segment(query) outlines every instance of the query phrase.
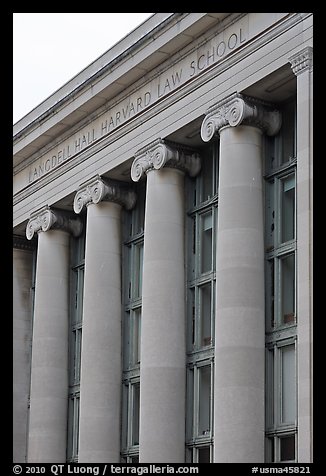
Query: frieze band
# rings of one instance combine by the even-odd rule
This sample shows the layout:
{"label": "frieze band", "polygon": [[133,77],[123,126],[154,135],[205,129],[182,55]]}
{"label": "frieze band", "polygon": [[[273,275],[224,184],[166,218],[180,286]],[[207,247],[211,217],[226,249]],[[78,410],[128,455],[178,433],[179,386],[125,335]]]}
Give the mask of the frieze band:
{"label": "frieze band", "polygon": [[27,251],[34,251],[36,247],[36,241],[34,240],[28,240],[28,242],[24,236],[16,235],[14,233],[13,238],[13,248]]}
{"label": "frieze band", "polygon": [[201,168],[201,160],[197,151],[159,138],[154,141],[145,147],[136,152],[134,161],[133,161],[131,169],[131,179],[136,182],[140,180],[142,176],[150,170],[158,170],[162,168],[166,165],[170,167],[178,168],[187,173],[192,177],[196,176],[199,172]]}
{"label": "frieze band", "polygon": [[35,233],[42,231],[45,232],[51,229],[61,230],[70,232],[75,237],[79,236],[82,231],[83,226],[81,221],[79,217],[74,217],[70,212],[66,212],[62,210],[51,209],[49,206],[46,206],[32,214],[30,219],[27,224],[26,229],[26,236],[28,240],[32,239]]}
{"label": "frieze band", "polygon": [[129,210],[135,206],[136,200],[136,193],[125,184],[105,179],[97,175],[82,185],[75,195],[73,209],[78,214],[82,211],[83,207],[92,203],[96,204],[104,200],[107,201],[111,201],[119,204]]}
{"label": "frieze band", "polygon": [[202,123],[201,130],[201,137],[204,142],[210,141],[219,131],[223,127],[228,126],[235,127],[241,124],[248,124],[262,129],[270,136],[277,134],[281,126],[281,113],[269,104],[254,98],[248,97],[238,93],[235,93],[213,106],[207,111],[206,116]]}

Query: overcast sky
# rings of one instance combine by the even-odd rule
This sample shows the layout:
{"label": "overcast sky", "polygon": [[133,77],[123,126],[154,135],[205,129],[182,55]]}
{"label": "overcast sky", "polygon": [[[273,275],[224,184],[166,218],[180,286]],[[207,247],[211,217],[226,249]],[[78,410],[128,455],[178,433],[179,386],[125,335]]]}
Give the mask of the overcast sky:
{"label": "overcast sky", "polygon": [[13,13],[13,122],[15,123],[107,50],[149,17],[153,13]]}

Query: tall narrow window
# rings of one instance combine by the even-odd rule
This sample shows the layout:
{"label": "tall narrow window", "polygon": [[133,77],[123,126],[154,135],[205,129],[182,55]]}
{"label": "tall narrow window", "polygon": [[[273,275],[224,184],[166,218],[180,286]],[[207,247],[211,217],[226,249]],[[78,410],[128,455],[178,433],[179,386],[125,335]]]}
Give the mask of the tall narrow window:
{"label": "tall narrow window", "polygon": [[196,179],[187,178],[187,185],[186,189],[187,197],[187,290],[187,404],[186,427],[186,462],[212,462],[213,437],[212,432],[213,410],[213,369],[214,347],[214,312],[215,290],[215,245],[217,214],[218,153],[218,143],[214,143],[202,150],[202,171]]}
{"label": "tall narrow window", "polygon": [[282,126],[281,130],[279,134],[277,145],[279,149],[278,154],[281,164],[285,164],[290,162],[296,155],[296,124],[293,119],[295,116],[295,111],[296,105],[294,101],[290,101],[283,105],[282,112]]}
{"label": "tall narrow window", "polygon": [[281,316],[283,324],[293,323],[295,319],[295,260],[294,253],[286,256],[281,259]]}
{"label": "tall narrow window", "polygon": [[133,387],[133,391],[132,398],[133,396],[132,408],[132,412],[131,416],[132,420],[132,442],[131,440],[132,445],[139,445],[139,424],[140,402],[140,384],[138,381]]}
{"label": "tall narrow window", "polygon": [[80,388],[80,375],[82,332],[83,298],[84,274],[85,242],[85,233],[76,239],[72,238],[71,255],[71,301],[70,324],[69,349],[69,383],[68,406],[68,429],[67,462],[78,462],[79,418]]}
{"label": "tall narrow window", "polygon": [[200,342],[202,347],[211,345],[213,337],[212,334],[212,283],[210,282],[199,287],[199,291],[200,309],[199,308],[200,315]]}
{"label": "tall narrow window", "polygon": [[144,235],[145,183],[141,182],[137,187],[137,205],[132,211],[124,211],[123,262],[123,305],[124,309],[123,320],[123,360],[122,393],[123,398],[122,407],[122,430],[121,461],[127,463],[138,463],[139,447],[139,421],[140,399],[140,371],[141,349],[141,326],[142,292],[143,251]]}
{"label": "tall narrow window", "polygon": [[265,394],[266,410],[266,462],[296,462],[297,417],[296,340],[297,335],[296,292],[296,133],[295,101],[291,101],[282,107],[282,128],[275,138],[266,139],[265,184],[265,248],[266,265],[265,269],[266,301],[266,390]]}
{"label": "tall narrow window", "polygon": [[187,462],[211,462],[209,461],[199,461],[200,456],[203,460],[211,454],[212,446],[213,410],[213,365],[212,360],[204,359],[204,365],[200,362],[196,362],[188,365],[187,378],[187,430],[186,434],[187,444],[186,454]]}
{"label": "tall narrow window", "polygon": [[282,242],[286,242],[295,238],[295,174],[291,174],[281,179],[281,218],[282,222],[281,226],[282,236]]}
{"label": "tall narrow window", "polygon": [[208,272],[212,270],[212,241],[213,237],[212,235],[213,223],[213,219],[212,212],[210,211],[205,213],[200,216],[200,221],[201,225],[200,232],[200,242],[201,264],[201,272],[203,273]]}
{"label": "tall narrow window", "polygon": [[[266,393],[266,431],[267,439],[266,458],[269,462],[288,461],[295,461],[296,421],[296,363],[295,338],[293,337],[275,342],[270,341],[267,345],[266,372],[266,388],[269,390]],[[288,459],[284,459],[286,454]]]}
{"label": "tall narrow window", "polygon": [[295,385],[296,387],[295,368],[295,345],[294,344],[283,347],[281,351],[281,360],[280,358],[281,367],[280,371],[281,377],[281,381],[280,383],[282,391],[281,392],[281,422],[285,424],[294,424],[296,419],[296,402],[295,398],[296,394]]}
{"label": "tall narrow window", "polygon": [[198,430],[199,435],[211,435],[211,370],[210,366],[203,366],[199,368],[199,401]]}

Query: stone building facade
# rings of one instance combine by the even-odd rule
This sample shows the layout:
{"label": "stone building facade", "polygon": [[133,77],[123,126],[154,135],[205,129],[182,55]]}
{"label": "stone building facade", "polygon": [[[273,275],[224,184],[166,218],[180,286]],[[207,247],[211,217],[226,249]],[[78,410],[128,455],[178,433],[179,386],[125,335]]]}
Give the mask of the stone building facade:
{"label": "stone building facade", "polygon": [[312,414],[312,197],[313,14],[309,13],[156,13],[14,125],[13,170],[14,235],[13,244],[13,409],[14,462],[140,462],[149,463],[218,462],[309,462],[313,461]]}

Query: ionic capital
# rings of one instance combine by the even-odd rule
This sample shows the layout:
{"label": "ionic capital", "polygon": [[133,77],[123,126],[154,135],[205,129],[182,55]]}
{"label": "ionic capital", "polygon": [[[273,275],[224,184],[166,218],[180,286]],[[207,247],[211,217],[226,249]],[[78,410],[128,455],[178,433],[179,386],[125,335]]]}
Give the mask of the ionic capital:
{"label": "ionic capital", "polygon": [[136,182],[139,181],[142,176],[150,170],[158,170],[165,166],[176,168],[188,173],[192,177],[196,176],[199,172],[201,168],[201,161],[198,152],[188,147],[167,141],[159,138],[154,141],[145,147],[136,152],[134,160],[131,169],[131,179]]}
{"label": "ionic capital", "polygon": [[277,134],[281,126],[281,113],[270,104],[235,92],[234,94],[212,106],[207,112],[201,127],[201,137],[204,142],[208,142],[219,132],[222,127],[228,126],[235,127],[241,124],[251,125],[263,129],[266,134],[270,136]]}
{"label": "ionic capital", "polygon": [[73,208],[76,214],[80,213],[85,205],[96,204],[102,201],[111,201],[119,204],[129,210],[133,208],[136,202],[136,193],[123,183],[118,183],[112,180],[104,179],[98,175],[82,185],[81,185],[75,196]]}
{"label": "ionic capital", "polygon": [[75,237],[79,236],[82,230],[82,223],[79,218],[74,216],[70,213],[62,210],[52,209],[48,206],[46,206],[31,215],[31,217],[27,224],[26,229],[26,236],[28,240],[31,240],[36,232],[40,232],[41,231],[45,232],[51,229],[55,229],[69,232]]}
{"label": "ionic capital", "polygon": [[307,70],[312,71],[313,65],[313,49],[311,46],[307,46],[307,47],[295,54],[290,57],[289,60],[290,63],[294,74],[298,75]]}

